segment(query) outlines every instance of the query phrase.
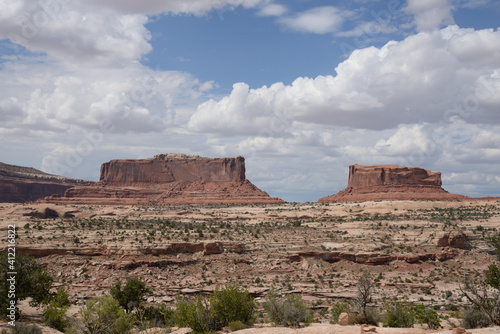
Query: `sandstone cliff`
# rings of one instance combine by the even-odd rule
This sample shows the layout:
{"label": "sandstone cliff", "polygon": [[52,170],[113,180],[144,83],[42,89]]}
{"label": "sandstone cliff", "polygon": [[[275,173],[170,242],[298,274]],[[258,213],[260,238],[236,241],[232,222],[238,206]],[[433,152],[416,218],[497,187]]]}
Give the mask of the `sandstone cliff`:
{"label": "sandstone cliff", "polygon": [[34,201],[52,195],[63,195],[67,189],[71,188],[78,185],[83,185],[86,181],[49,174],[30,167],[24,167],[0,163],[0,202],[25,202]]}
{"label": "sandstone cliff", "polygon": [[102,165],[100,181],[92,185],[76,187],[68,190],[63,197],[53,196],[44,200],[53,203],[120,204],[209,204],[232,203],[282,203],[281,199],[271,197],[247,180],[245,176],[245,161],[243,157],[229,158],[208,158],[197,156],[170,153],[172,154],[161,154],[149,159],[140,159],[112,160]]}
{"label": "sandstone cliff", "polygon": [[462,200],[468,198],[462,195],[450,194],[441,187],[441,172],[433,172],[421,168],[413,167],[407,167],[395,165],[384,165],[364,166],[355,164],[349,167],[348,187],[334,195],[321,198],[318,202],[347,202],[364,201],[387,200]]}
{"label": "sandstone cliff", "polygon": [[214,159],[182,154],[160,154],[151,159],[135,160],[112,160],[101,165],[101,172],[100,181],[106,184],[113,185],[127,185],[141,183],[165,183],[177,181],[196,182],[196,181],[209,182],[243,182],[245,179],[245,166],[243,157],[231,158],[218,158]]}

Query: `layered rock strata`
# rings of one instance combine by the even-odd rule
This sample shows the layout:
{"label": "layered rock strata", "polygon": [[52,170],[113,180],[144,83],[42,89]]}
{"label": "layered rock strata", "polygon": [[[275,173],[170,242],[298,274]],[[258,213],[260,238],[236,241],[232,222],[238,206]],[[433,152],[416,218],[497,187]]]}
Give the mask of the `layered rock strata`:
{"label": "layered rock strata", "polygon": [[441,173],[427,170],[415,167],[407,167],[395,165],[384,165],[364,166],[355,164],[349,167],[348,187],[334,195],[321,198],[318,202],[348,202],[386,200],[463,200],[468,198],[464,196],[449,193],[441,187]]}
{"label": "layered rock strata", "polygon": [[126,204],[130,205],[141,204],[177,204],[266,203],[282,203],[281,199],[272,197],[259,189],[245,178],[245,161],[243,157],[229,158],[209,158],[180,154],[161,154],[149,159],[125,160],[113,160],[103,164],[101,168],[100,181],[94,184],[70,189],[61,197],[53,196],[44,200],[51,203],[96,204]]}
{"label": "layered rock strata", "polygon": [[19,203],[35,201],[51,195],[63,195],[66,190],[75,186],[86,184],[86,181],[49,174],[33,168],[17,166],[3,163],[0,163],[0,203],[8,202],[13,203],[19,202]]}

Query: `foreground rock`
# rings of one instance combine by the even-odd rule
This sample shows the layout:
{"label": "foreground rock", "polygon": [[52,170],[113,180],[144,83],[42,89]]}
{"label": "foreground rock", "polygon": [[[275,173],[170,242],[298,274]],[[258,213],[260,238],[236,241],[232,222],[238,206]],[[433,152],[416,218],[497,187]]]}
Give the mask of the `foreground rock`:
{"label": "foreground rock", "polygon": [[88,181],[68,178],[56,175],[49,174],[33,168],[11,165],[0,162],[0,203],[20,203],[34,201],[53,195],[63,195],[66,190],[75,186],[82,185]]}
{"label": "foreground rock", "polygon": [[384,165],[364,166],[355,164],[349,167],[349,176],[347,188],[333,195],[319,199],[319,202],[347,202],[368,201],[391,200],[464,200],[469,198],[464,196],[455,194],[450,194],[442,188],[441,176],[441,172],[433,172],[421,168],[400,166],[396,165]]}
{"label": "foreground rock", "polygon": [[283,203],[281,199],[272,197],[259,189],[245,178],[245,162],[243,157],[229,158],[209,158],[180,154],[160,154],[150,159],[130,160],[113,160],[102,165],[99,183],[69,189],[63,197],[55,196],[46,199],[47,202],[55,203],[88,204],[126,204],[130,205],[139,204],[216,204],[239,203],[243,204],[262,203]]}

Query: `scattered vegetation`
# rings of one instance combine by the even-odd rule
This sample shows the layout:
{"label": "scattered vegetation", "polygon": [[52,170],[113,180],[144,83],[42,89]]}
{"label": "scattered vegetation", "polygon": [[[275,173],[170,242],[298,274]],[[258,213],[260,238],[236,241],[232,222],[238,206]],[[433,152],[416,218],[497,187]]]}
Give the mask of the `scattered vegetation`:
{"label": "scattered vegetation", "polygon": [[65,289],[59,289],[55,295],[51,297],[48,307],[44,310],[43,315],[44,320],[47,325],[60,331],[63,332],[70,326],[70,319],[66,315],[67,310],[71,304],[69,300],[69,295]]}
{"label": "scattered vegetation", "polygon": [[101,297],[94,298],[88,301],[87,305],[79,311],[82,318],[82,328],[80,327],[70,329],[69,333],[100,334],[128,334],[133,326],[134,320],[132,316],[128,315],[120,305],[118,301],[108,294],[106,294]]}
{"label": "scattered vegetation", "polygon": [[5,329],[1,330],[1,334],[42,334],[42,330],[37,326],[33,324],[27,324],[20,322],[16,322],[16,326],[11,328],[9,332]]}
{"label": "scattered vegetation", "polygon": [[[9,313],[10,300],[14,300],[16,303],[31,296],[30,305],[35,306],[39,306],[49,302],[50,290],[52,286],[53,278],[49,275],[44,267],[38,264],[36,260],[31,256],[16,254],[15,262],[11,262],[6,251],[0,255],[0,275],[3,281],[0,287],[0,313],[3,318],[6,318]],[[13,299],[7,298],[10,285],[7,280],[8,277],[7,272],[16,271],[15,280],[15,294]],[[17,321],[20,314],[16,305],[15,316]],[[14,265],[14,270],[11,269],[10,265]]]}
{"label": "scattered vegetation", "polygon": [[126,313],[130,313],[134,308],[138,307],[143,300],[145,295],[152,292],[147,288],[145,283],[136,277],[129,277],[126,281],[125,285],[122,289],[122,285],[120,281],[115,282],[111,288],[110,291],[111,296],[119,302],[119,305],[125,309]]}
{"label": "scattered vegetation", "polygon": [[223,289],[217,288],[214,293],[209,299],[199,296],[193,300],[189,300],[185,298],[179,298],[177,303],[176,316],[177,322],[182,326],[188,326],[196,333],[203,333],[221,329],[233,322],[233,326],[238,326],[234,323],[240,322],[244,325],[252,325],[255,319],[255,306],[253,298],[249,295],[248,291],[234,285],[229,285]]}
{"label": "scattered vegetation", "polygon": [[289,294],[285,297],[279,295],[275,290],[271,290],[268,295],[263,305],[264,308],[267,312],[270,321],[278,325],[290,327],[299,327],[302,322],[307,325],[312,322],[313,318],[312,312],[306,307],[300,296],[293,294]]}
{"label": "scattered vegetation", "polygon": [[[461,291],[473,306],[464,316],[464,325],[471,326],[478,326],[486,322],[482,319],[485,315],[491,324],[500,325],[500,270],[496,264],[491,264],[483,274],[469,275],[465,277]],[[497,256],[497,261],[500,256],[500,233],[491,239],[496,248]],[[482,312],[483,316],[479,315],[478,312]]]}

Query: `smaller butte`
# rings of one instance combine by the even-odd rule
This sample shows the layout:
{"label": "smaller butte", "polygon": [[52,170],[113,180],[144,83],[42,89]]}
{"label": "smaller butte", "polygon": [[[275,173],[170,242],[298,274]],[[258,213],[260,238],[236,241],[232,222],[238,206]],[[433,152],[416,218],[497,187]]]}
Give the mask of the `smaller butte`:
{"label": "smaller butte", "polygon": [[269,203],[283,203],[284,201],[275,197],[271,197],[247,180],[245,174],[245,159],[241,156],[234,158],[209,158],[192,155],[171,153],[157,155],[149,159],[134,159],[112,160],[101,165],[100,182],[68,189],[63,196],[52,196],[45,198],[45,202],[64,204],[128,205],[147,204],[246,204]]}
{"label": "smaller butte", "polygon": [[318,202],[357,202],[387,200],[445,200],[443,201],[465,200],[470,198],[465,196],[456,194],[451,194],[442,188],[441,172],[433,172],[422,168],[414,167],[408,167],[396,165],[381,165],[365,166],[356,164],[349,166],[349,176],[347,188],[333,195],[321,198]]}

